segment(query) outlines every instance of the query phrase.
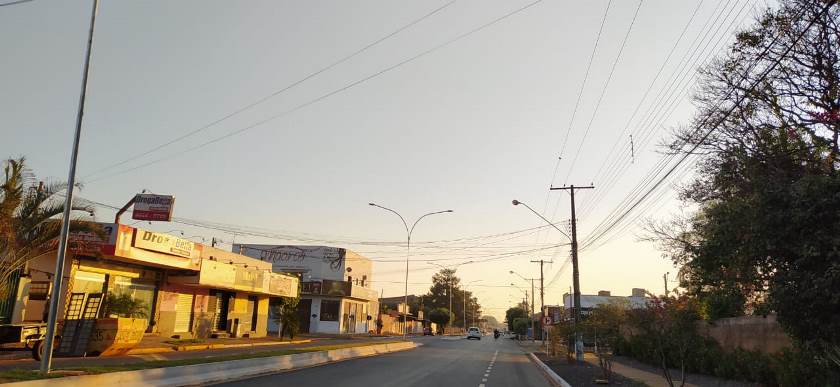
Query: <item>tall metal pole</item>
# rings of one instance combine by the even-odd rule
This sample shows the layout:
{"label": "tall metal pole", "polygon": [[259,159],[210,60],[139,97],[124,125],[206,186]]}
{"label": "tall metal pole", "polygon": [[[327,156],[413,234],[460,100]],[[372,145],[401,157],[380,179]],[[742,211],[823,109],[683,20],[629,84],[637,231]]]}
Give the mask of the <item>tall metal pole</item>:
{"label": "tall metal pole", "polygon": [[410,244],[411,236],[415,227],[421,220],[427,216],[444,213],[453,212],[452,210],[439,211],[425,214],[417,219],[414,223],[411,228],[409,228],[406,221],[399,213],[392,209],[378,205],[374,203],[369,203],[369,205],[380,208],[393,213],[399,217],[403,223],[407,234],[406,265],[405,279],[404,298],[404,303],[406,307],[406,311],[403,315],[403,340],[407,339],[407,317],[409,310],[408,302],[407,300],[409,268],[410,248]]}
{"label": "tall metal pole", "polygon": [[449,325],[452,329],[454,324],[453,324],[454,316],[455,316],[453,311],[452,310],[452,289],[451,276],[448,282],[449,303],[449,310],[450,320],[448,325]]}
{"label": "tall metal pole", "polygon": [[98,11],[99,0],[93,0],[88,38],[79,99],[73,144],[70,160],[67,187],[66,200],[64,204],[63,215],[60,233],[52,292],[50,300],[44,351],[39,370],[44,374],[50,372],[58,309],[58,305],[61,297],[61,289],[69,234],[70,218],[72,208],[73,192],[75,184],[76,169],[81,131],[83,119],[90,62],[96,15]]}

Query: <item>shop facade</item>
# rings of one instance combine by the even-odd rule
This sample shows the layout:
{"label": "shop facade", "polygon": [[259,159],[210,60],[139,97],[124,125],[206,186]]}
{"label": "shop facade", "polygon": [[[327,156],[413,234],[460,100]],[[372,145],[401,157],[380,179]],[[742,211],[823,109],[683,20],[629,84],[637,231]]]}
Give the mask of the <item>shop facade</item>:
{"label": "shop facade", "polygon": [[[232,250],[272,265],[272,270],[296,274],[301,278],[301,299],[298,305],[298,316],[300,331],[305,333],[354,334],[365,333],[375,331],[379,305],[377,292],[371,288],[372,274],[372,262],[367,258],[347,249],[325,246],[304,246],[249,244],[236,244]],[[280,330],[278,325],[269,325],[269,332]]]}
{"label": "shop facade", "polygon": [[104,305],[109,295],[125,295],[139,303],[140,314],[146,320],[143,333],[180,338],[191,338],[215,336],[259,337],[266,335],[269,297],[294,297],[298,295],[299,280],[295,276],[271,272],[271,266],[257,260],[217,249],[174,236],[124,225],[102,224],[105,236],[74,233],[71,237],[78,248],[69,251],[61,292],[54,292],[50,289],[55,269],[55,252],[44,254],[29,262],[20,281],[12,322],[46,322],[49,299],[54,296],[60,297],[58,312],[61,326],[62,343],[58,350],[71,350],[61,346],[81,345],[96,319],[110,317],[105,315]]}

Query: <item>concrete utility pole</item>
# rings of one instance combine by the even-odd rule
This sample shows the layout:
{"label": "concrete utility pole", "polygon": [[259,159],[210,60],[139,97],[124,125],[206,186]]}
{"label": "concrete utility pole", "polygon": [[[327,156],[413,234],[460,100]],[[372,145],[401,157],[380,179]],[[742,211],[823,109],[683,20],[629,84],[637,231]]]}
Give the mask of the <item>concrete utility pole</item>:
{"label": "concrete utility pole", "polygon": [[581,333],[578,328],[581,319],[580,314],[581,305],[580,300],[579,267],[577,233],[576,222],[577,224],[575,202],[575,190],[584,189],[594,189],[594,186],[577,186],[572,185],[561,187],[550,187],[550,190],[564,190],[569,191],[571,199],[571,213],[572,231],[571,240],[573,272],[574,304],[575,345],[576,359],[583,362],[583,345]]}
{"label": "concrete utility pole", "polygon": [[58,304],[60,300],[68,240],[69,236],[70,217],[73,206],[73,192],[75,185],[75,179],[81,130],[83,120],[90,63],[95,26],[95,21],[98,10],[99,0],[93,0],[92,5],[86,50],[81,85],[81,89],[76,118],[74,137],[69,166],[66,197],[64,205],[63,212],[52,291],[53,295],[50,299],[46,336],[44,342],[44,353],[40,365],[40,372],[45,373],[50,373],[58,310]]}
{"label": "concrete utility pole", "polygon": [[[540,311],[541,309],[541,316],[544,322],[546,314],[544,300],[544,270],[543,266],[546,261],[541,259],[539,260],[532,260],[531,263],[540,263],[540,288],[541,306]],[[546,330],[544,325],[543,328],[541,337],[544,342],[545,340]],[[548,263],[553,263],[553,259],[552,261],[548,261]]]}

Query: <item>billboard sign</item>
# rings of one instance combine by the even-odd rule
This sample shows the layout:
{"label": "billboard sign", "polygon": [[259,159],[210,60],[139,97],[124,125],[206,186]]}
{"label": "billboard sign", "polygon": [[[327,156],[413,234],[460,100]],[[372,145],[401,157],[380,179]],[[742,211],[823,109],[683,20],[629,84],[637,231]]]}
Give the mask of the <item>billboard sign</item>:
{"label": "billboard sign", "polygon": [[187,258],[191,258],[196,245],[192,241],[175,237],[170,235],[141,229],[137,229],[137,234],[134,241],[134,247],[138,248]]}
{"label": "billboard sign", "polygon": [[175,198],[171,195],[137,194],[134,199],[132,219],[143,221],[170,221],[173,211]]}

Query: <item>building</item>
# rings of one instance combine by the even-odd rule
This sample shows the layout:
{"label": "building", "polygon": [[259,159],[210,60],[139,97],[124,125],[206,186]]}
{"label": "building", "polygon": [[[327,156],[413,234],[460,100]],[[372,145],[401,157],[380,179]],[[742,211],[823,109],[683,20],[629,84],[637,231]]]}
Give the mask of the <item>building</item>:
{"label": "building", "polygon": [[300,283],[297,277],[271,271],[271,265],[259,260],[217,249],[174,236],[124,225],[102,223],[105,237],[94,234],[78,233],[71,234],[73,250],[69,250],[64,273],[63,289],[54,293],[51,288],[55,267],[56,251],[46,253],[30,261],[22,271],[14,293],[15,304],[11,318],[12,323],[46,321],[49,299],[57,294],[60,298],[58,311],[61,324],[62,345],[57,351],[69,353],[84,351],[84,339],[94,327],[90,322],[104,316],[102,305],[109,294],[127,294],[142,303],[147,321],[146,333],[179,338],[195,338],[215,336],[256,337],[265,336],[267,332],[269,297],[296,297]]}
{"label": "building", "polygon": [[[646,296],[646,289],[637,288],[633,288],[630,296],[612,296],[610,291],[599,291],[597,295],[585,295],[581,294],[580,298],[581,310],[581,315],[587,315],[595,308],[601,305],[612,303],[616,303],[625,305],[629,308],[634,309],[642,308],[646,306],[649,300]],[[573,305],[573,295],[566,292],[563,296],[564,309],[569,310]]]}
{"label": "building", "polygon": [[[306,246],[251,244],[235,244],[232,251],[269,263],[273,271],[292,273],[301,278],[301,298],[298,308],[301,332],[340,334],[367,333],[376,330],[376,318],[379,309],[378,292],[371,289],[372,273],[372,261],[348,249],[325,246]],[[280,328],[276,325],[271,325],[268,330],[274,331]]]}

